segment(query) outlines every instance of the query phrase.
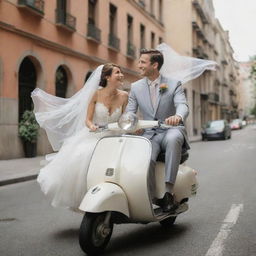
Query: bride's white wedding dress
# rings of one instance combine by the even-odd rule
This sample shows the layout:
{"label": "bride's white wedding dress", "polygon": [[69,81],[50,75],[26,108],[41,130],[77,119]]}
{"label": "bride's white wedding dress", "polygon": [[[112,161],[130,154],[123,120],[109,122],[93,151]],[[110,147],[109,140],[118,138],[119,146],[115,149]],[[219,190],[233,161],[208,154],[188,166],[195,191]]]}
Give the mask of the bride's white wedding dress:
{"label": "bride's white wedding dress", "polygon": [[[86,181],[87,177],[87,171],[93,150],[98,140],[104,136],[114,134],[108,131],[100,133],[89,133],[87,126],[85,128],[66,140],[59,151],[49,163],[45,167],[41,169],[37,180],[40,185],[42,190],[50,199],[53,206],[59,206],[71,208],[78,208],[87,190],[87,185]],[[98,125],[106,125],[107,123],[116,122],[122,114],[122,107],[115,108],[114,112],[110,113],[107,107],[103,103],[97,102],[95,106],[94,123]]]}

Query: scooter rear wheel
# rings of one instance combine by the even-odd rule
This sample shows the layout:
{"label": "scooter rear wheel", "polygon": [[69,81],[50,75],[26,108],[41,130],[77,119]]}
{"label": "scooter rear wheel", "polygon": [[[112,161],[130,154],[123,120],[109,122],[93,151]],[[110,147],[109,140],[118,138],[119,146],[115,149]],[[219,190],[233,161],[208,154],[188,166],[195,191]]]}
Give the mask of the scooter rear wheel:
{"label": "scooter rear wheel", "polygon": [[174,216],[167,218],[161,221],[160,222],[161,226],[165,228],[167,228],[172,227],[175,222],[177,216]]}
{"label": "scooter rear wheel", "polygon": [[105,224],[106,213],[86,213],[83,219],[80,227],[79,238],[79,243],[82,250],[89,255],[95,255],[103,253],[103,252],[107,245],[111,237],[113,229],[113,224],[110,219],[109,224]]}

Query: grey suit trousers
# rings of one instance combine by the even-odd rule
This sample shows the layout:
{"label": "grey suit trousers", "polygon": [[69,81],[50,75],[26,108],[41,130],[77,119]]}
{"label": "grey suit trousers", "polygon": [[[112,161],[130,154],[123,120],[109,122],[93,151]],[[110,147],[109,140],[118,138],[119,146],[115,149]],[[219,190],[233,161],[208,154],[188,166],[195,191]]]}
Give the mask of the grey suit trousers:
{"label": "grey suit trousers", "polygon": [[155,134],[150,138],[152,145],[152,156],[151,158],[153,167],[156,163],[157,158],[159,154],[161,151],[165,152],[165,182],[173,184],[175,183],[176,178],[181,157],[183,142],[184,144],[184,137],[180,130],[174,127],[167,130],[160,132],[155,132]]}

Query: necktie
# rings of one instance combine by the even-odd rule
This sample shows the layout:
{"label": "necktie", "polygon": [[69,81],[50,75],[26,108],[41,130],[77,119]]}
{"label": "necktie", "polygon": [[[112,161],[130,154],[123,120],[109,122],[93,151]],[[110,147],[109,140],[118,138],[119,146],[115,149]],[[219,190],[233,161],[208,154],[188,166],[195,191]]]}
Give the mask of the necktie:
{"label": "necktie", "polygon": [[156,85],[158,84],[152,83],[151,82],[150,89],[150,94],[153,107],[154,108],[155,108],[156,102]]}

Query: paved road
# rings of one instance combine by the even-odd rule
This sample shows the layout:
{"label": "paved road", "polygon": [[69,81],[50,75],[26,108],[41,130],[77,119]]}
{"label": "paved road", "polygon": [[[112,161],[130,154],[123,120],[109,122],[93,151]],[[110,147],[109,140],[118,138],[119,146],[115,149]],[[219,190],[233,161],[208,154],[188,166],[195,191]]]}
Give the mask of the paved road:
{"label": "paved road", "polygon": [[[213,141],[193,143],[188,164],[198,170],[198,177],[200,186],[197,197],[191,199],[189,211],[178,217],[173,229],[167,232],[163,231],[158,223],[145,225],[135,224],[128,224],[115,226],[113,236],[105,254],[122,256],[135,255],[183,256],[187,255],[196,256],[256,256],[256,250],[256,191],[255,187],[256,177],[256,126],[251,126],[239,131],[233,131],[231,140],[223,141]],[[50,206],[48,200],[44,197],[35,181],[31,181],[17,184],[0,187],[0,255],[8,256],[19,255],[29,256],[36,255],[48,256],[83,255],[78,243],[78,231],[82,216],[66,210],[55,209]]]}

